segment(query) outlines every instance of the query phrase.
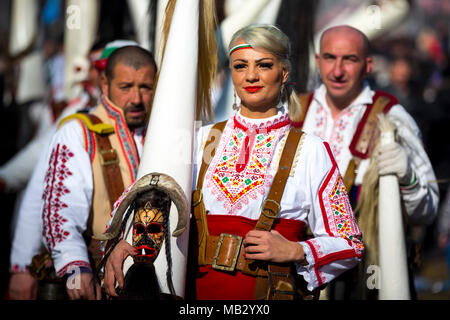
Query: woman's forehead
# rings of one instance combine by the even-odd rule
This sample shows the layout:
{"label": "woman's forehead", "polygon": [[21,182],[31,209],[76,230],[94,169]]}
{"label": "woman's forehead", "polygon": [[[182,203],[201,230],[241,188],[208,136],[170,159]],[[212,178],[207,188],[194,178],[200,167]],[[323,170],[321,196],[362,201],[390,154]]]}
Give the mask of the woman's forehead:
{"label": "woman's forehead", "polygon": [[244,47],[237,50],[233,51],[231,55],[230,56],[231,61],[240,60],[252,61],[257,60],[267,59],[278,60],[278,58],[273,54],[263,48],[258,47],[252,48],[254,47]]}

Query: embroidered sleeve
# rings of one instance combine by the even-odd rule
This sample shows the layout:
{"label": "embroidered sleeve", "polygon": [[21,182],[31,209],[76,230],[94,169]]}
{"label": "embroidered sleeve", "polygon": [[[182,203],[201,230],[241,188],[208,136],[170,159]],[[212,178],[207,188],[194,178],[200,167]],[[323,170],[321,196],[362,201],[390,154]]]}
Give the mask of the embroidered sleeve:
{"label": "embroidered sleeve", "polygon": [[27,266],[31,263],[33,256],[39,253],[42,243],[42,226],[41,213],[42,203],[41,198],[43,191],[43,184],[47,161],[45,152],[42,152],[40,156],[35,169],[25,190],[17,213],[16,224],[14,230],[11,248],[10,263],[10,272],[23,272],[27,270]]}
{"label": "embroidered sleeve", "polygon": [[[304,248],[308,265],[304,266],[298,264],[297,271],[304,276],[310,290],[329,282],[343,272],[355,266],[361,258],[364,249],[360,230],[356,222],[341,175],[328,143],[324,142],[324,152],[316,157],[314,175],[321,175],[317,168],[329,168],[324,170],[321,180],[312,183],[312,190],[316,190],[312,201],[313,205],[309,214],[308,219],[314,238],[301,243]],[[327,165],[321,166],[320,161]]]}
{"label": "embroidered sleeve", "polygon": [[89,262],[87,250],[82,234],[86,229],[86,225],[89,214],[93,188],[91,163],[89,155],[85,148],[84,137],[81,127],[78,123],[73,121],[63,126],[53,137],[50,147],[50,154],[44,183],[45,187],[42,196],[43,205],[42,210],[43,236],[44,242],[47,248],[51,253],[58,276],[62,276],[69,271],[71,266],[78,266],[89,267]]}

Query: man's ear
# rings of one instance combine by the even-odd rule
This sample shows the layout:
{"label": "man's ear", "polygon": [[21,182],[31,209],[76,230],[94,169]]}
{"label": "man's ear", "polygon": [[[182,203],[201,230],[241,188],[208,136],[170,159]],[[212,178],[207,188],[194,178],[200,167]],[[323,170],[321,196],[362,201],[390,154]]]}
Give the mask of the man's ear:
{"label": "man's ear", "polygon": [[373,59],[370,57],[366,57],[365,60],[366,60],[366,64],[365,71],[366,75],[370,73],[373,67]]}
{"label": "man's ear", "polygon": [[100,80],[101,84],[102,93],[105,94],[109,93],[108,92],[109,86],[108,80],[106,76],[105,72],[102,72]]}

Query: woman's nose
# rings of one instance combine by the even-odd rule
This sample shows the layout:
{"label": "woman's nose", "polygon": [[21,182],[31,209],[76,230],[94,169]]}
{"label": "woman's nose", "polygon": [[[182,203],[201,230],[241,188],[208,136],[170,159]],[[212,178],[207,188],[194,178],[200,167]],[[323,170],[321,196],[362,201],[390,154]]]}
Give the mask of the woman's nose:
{"label": "woman's nose", "polygon": [[249,66],[247,73],[247,81],[251,82],[255,82],[259,80],[259,74],[257,68],[254,66]]}

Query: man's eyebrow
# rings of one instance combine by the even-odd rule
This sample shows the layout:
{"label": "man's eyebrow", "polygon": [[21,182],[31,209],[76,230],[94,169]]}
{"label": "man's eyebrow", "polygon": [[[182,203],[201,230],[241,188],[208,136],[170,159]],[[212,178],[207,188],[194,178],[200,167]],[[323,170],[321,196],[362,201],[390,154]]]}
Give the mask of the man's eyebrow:
{"label": "man's eyebrow", "polygon": [[354,58],[359,59],[358,55],[354,54],[350,54],[348,55],[344,55],[343,58]]}

